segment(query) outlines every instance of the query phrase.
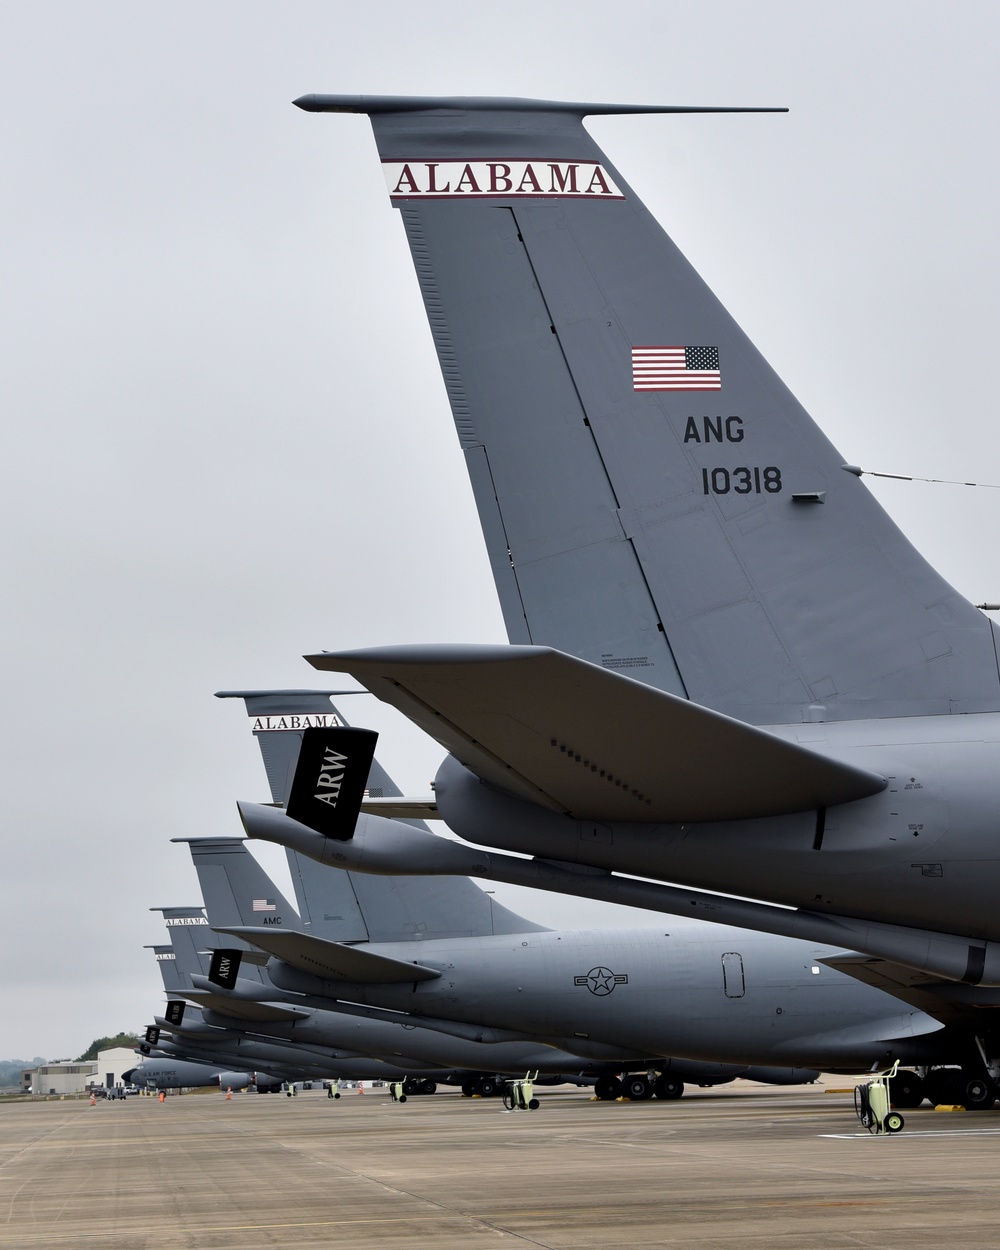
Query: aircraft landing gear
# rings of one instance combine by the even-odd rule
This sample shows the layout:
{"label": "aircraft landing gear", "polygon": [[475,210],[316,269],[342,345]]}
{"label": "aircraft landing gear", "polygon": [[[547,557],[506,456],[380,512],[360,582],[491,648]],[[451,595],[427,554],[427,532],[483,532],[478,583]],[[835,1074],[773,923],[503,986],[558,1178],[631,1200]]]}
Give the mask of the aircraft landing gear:
{"label": "aircraft landing gear", "polygon": [[967,1110],[990,1110],[998,1098],[998,1088],[988,1076],[964,1071],[960,1071],[951,1075],[945,1084],[945,1094],[947,1101],[965,1106]]}
{"label": "aircraft landing gear", "polygon": [[677,1100],[683,1095],[684,1089],[683,1082],[677,1078],[669,1075],[663,1074],[657,1078],[654,1087],[655,1096],[659,1099],[668,1100]]}
{"label": "aircraft landing gear", "polygon": [[674,1075],[661,1074],[653,1079],[649,1074],[631,1074],[622,1078],[606,1075],[599,1077],[595,1083],[594,1092],[597,1099],[603,1101],[613,1101],[623,1096],[633,1101],[644,1101],[654,1097],[663,1100],[677,1100],[684,1094],[684,1083]]}
{"label": "aircraft landing gear", "polygon": [[932,1105],[938,1105],[946,1102],[946,1086],[954,1073],[948,1069],[934,1069],[927,1074],[924,1081],[925,1095]]}
{"label": "aircraft landing gear", "polygon": [[[430,1095],[436,1093],[437,1087],[435,1082],[428,1079],[406,1078],[401,1084],[401,1093],[407,1096]],[[466,1086],[462,1085],[463,1094],[466,1090]]]}
{"label": "aircraft landing gear", "polygon": [[[462,1084],[461,1090],[464,1097],[478,1096],[483,1097],[493,1097],[502,1093],[504,1084],[499,1078],[492,1076],[486,1076]],[[420,1092],[431,1093],[436,1090],[436,1086]],[[427,1081],[422,1083],[430,1087],[433,1082]]]}
{"label": "aircraft landing gear", "polygon": [[604,1101],[613,1101],[622,1096],[623,1092],[622,1082],[618,1077],[605,1075],[598,1078],[594,1088],[596,1099]]}
{"label": "aircraft landing gear", "polygon": [[920,1106],[926,1095],[925,1083],[918,1074],[907,1070],[902,1070],[891,1080],[889,1088],[891,1104],[894,1108],[913,1109]]}
{"label": "aircraft landing gear", "polygon": [[989,1110],[1000,1096],[997,1085],[987,1073],[970,1068],[956,1069],[941,1068],[932,1070],[925,1078],[924,1085],[926,1096],[934,1105],[962,1105],[968,1110]]}
{"label": "aircraft landing gear", "polygon": [[637,1074],[625,1077],[623,1093],[632,1101],[642,1101],[650,1099],[653,1095],[654,1089],[654,1082],[646,1075]]}

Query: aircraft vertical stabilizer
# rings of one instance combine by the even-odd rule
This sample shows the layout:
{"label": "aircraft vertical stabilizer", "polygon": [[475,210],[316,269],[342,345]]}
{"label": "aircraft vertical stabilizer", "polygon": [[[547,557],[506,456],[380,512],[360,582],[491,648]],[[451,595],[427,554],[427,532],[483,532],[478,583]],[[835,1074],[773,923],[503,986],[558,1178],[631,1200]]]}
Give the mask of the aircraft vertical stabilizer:
{"label": "aircraft vertical stabilizer", "polygon": [[993,627],[914,550],[589,136],[581,119],[594,113],[703,111],[505,99],[307,96],[295,102],[306,110],[369,113],[392,202],[401,213],[478,507],[511,642],[548,645],[754,724],[996,710],[1000,696]]}
{"label": "aircraft vertical stabilizer", "polygon": [[[233,945],[231,939],[223,944],[211,928],[203,907],[167,907],[150,909],[162,913],[170,939],[173,960],[159,963],[167,992],[185,993],[190,989],[192,976],[205,976],[209,971],[212,952],[221,945]],[[250,965],[246,974],[252,979],[261,980],[259,968]]]}
{"label": "aircraft vertical stabilizer", "polygon": [[172,841],[188,843],[203,895],[209,922],[212,928],[255,925],[296,929],[300,927],[300,917],[263,868],[248,850],[242,838],[179,838]]}
{"label": "aircraft vertical stabilizer", "polygon": [[154,953],[161,975],[164,989],[168,995],[181,993],[185,987],[185,983],[176,966],[176,955],[171,945],[155,945],[150,948]]}
{"label": "aircraft vertical stabilizer", "polygon": [[[309,932],[332,941],[347,942],[367,941],[382,942],[539,931],[544,928],[503,907],[470,879],[457,877],[428,878],[371,876],[323,867],[289,848],[288,861],[299,910]],[[271,785],[274,802],[281,805],[290,790],[304,729],[351,727],[341,711],[330,702],[330,692],[287,690],[283,691],[220,692],[219,697],[243,697],[271,779],[273,773],[281,778],[280,790]],[[401,791],[376,758],[372,762],[368,779],[368,792],[378,798],[401,797]],[[403,822],[432,837],[423,821],[409,820]],[[277,770],[267,764],[269,759],[283,761]]]}

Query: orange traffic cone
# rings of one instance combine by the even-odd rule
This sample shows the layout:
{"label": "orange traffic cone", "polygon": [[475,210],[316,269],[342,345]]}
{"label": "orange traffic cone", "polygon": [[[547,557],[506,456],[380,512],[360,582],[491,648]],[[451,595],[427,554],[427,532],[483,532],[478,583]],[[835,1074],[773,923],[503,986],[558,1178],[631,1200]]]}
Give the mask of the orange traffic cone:
{"label": "orange traffic cone", "polygon": [[362,1096],[365,1092],[363,1082],[359,1082],[358,1094]]}
{"label": "orange traffic cone", "polygon": [[231,1087],[227,1087],[226,1100],[231,1100],[232,1096],[232,1092]]}
{"label": "orange traffic cone", "polygon": [[92,1093],[90,1099],[90,1106],[96,1106],[96,1097],[94,1093]]}
{"label": "orange traffic cone", "polygon": [[165,1102],[165,1093],[162,1091],[160,1091],[158,1097],[160,1103]]}

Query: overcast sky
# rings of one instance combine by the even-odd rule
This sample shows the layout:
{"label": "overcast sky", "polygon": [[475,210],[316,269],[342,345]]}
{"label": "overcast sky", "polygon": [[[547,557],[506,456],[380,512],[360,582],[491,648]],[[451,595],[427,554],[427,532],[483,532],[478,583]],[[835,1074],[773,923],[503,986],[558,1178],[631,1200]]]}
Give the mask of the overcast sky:
{"label": "overcast sky", "polygon": [[[148,945],[164,938],[151,907],[199,901],[187,851],[170,837],[240,834],[234,801],[267,797],[242,705],[213,700],[217,688],[324,685],[302,653],[394,642],[505,640],[474,507],[400,222],[388,203],[367,118],[302,114],[289,101],[306,92],[497,94],[642,103],[789,106],[789,116],[607,117],[587,123],[606,151],[850,462],[893,472],[1000,483],[1000,434],[988,370],[996,357],[1000,281],[996,155],[1000,7],[983,3],[660,1],[342,3],[338,0],[8,3],[1,5],[3,454],[3,958],[0,1057],[77,1055],[97,1034],[144,1026],[163,999]],[[919,548],[972,600],[1000,600],[996,549],[1000,491],[867,481]],[[388,709],[364,695],[346,707],[351,720],[381,730],[380,756],[406,792],[425,793],[442,752]],[[614,923],[623,914],[499,887],[498,896],[548,924]]]}

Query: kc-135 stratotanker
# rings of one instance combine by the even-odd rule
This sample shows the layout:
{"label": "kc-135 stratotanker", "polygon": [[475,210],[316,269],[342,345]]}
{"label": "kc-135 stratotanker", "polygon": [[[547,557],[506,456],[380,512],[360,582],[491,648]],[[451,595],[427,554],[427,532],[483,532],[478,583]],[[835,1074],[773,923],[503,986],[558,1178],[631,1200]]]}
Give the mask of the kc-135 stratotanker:
{"label": "kc-135 stratotanker", "polygon": [[[501,957],[515,934],[519,949],[543,928],[507,910],[470,881],[449,876],[436,880],[364,876],[328,870],[288,853],[298,912],[237,838],[188,838],[206,908],[162,908],[171,946],[155,950],[170,1002],[151,1027],[146,1048],[151,1058],[141,1074],[148,1082],[175,1079],[178,1060],[196,1060],[200,1076],[244,1067],[244,1085],[262,1064],[278,1080],[336,1077],[399,1080],[412,1092],[431,1092],[438,1082],[461,1084],[467,1092],[497,1093],[503,1076],[535,1071],[545,1081],[596,1082],[602,1098],[618,1092],[626,1072],[632,1096],[678,1097],[686,1081],[712,1085],[742,1076],[784,1085],[813,1080],[819,1074],[790,1066],[779,1049],[771,1066],[679,1059],[569,1033],[561,1046],[549,1031],[543,1036],[502,1027],[502,1002],[496,1002],[495,1028],[341,1001],[355,983],[410,984],[436,975],[399,954],[422,954],[430,940],[438,953],[460,959],[467,971]],[[325,693],[302,691],[243,692],[275,802],[284,802],[304,726],[342,726],[344,721]],[[864,1055],[882,1055],[884,1041],[900,1033],[905,1055],[957,1059],[968,1047],[921,1011],[903,1010],[884,995],[856,985],[848,990],[851,1010],[860,1004]],[[270,978],[284,966],[291,972],[324,973],[337,984],[340,994],[289,992]],[[593,935],[586,945],[590,971],[576,981],[598,996],[628,979],[625,973],[598,975]],[[255,955],[239,938],[259,928],[281,947],[281,959]],[[368,770],[368,793],[400,794],[376,759]],[[727,962],[730,994],[744,975],[740,955],[733,953]],[[628,933],[620,933],[616,949],[630,946]],[[796,980],[806,980],[806,970],[795,968]],[[672,1014],[683,1010],[670,994]],[[713,1021],[705,1020],[700,1035],[710,1032]],[[770,945],[789,947],[780,939],[766,939]]]}
{"label": "kc-135 stratotanker", "polygon": [[[909,543],[657,223],[582,125],[586,115],[700,110],[510,99],[310,95],[295,101],[304,110],[369,115],[392,202],[402,217],[478,508],[511,645],[386,647],[309,656],[316,668],[349,673],[432,735],[448,751],[430,800],[383,811],[438,814],[465,840],[538,857],[537,876],[558,887],[863,951],[855,974],[922,1002],[928,994],[982,1007],[1000,1003],[1000,679],[996,625],[946,583]],[[655,899],[616,872],[675,883]],[[993,1054],[987,1013],[978,1012],[984,1045]]]}
{"label": "kc-135 stratotanker", "polygon": [[[837,965],[857,958],[844,950],[694,922],[675,922],[662,928],[548,931],[503,908],[457,870],[455,860],[422,880],[386,869],[402,848],[405,874],[415,853],[452,851],[470,865],[479,852],[433,837],[426,828],[366,815],[349,843],[329,838],[299,823],[302,819],[329,829],[330,814],[353,825],[364,797],[401,797],[373,754],[373,733],[347,728],[334,707],[335,725],[303,731],[255,729],[276,805],[242,809],[248,833],[286,843],[299,910],[296,914],[237,839],[196,839],[190,842],[211,923],[224,946],[228,936],[267,952],[266,987],[239,976],[240,950],[228,951],[228,973],[195,979],[197,991],[211,995],[211,1024],[277,997],[285,1006],[271,1024],[261,1017],[243,1027],[315,1047],[325,1037],[368,1053],[405,1053],[441,1063],[457,1037],[480,1045],[472,1051],[451,1050],[453,1063],[494,1063],[498,1073],[532,1040],[536,1048],[529,1067],[597,1078],[598,1096],[613,1094],[624,1071],[632,1094],[679,1094],[684,1080],[709,1084],[738,1075],[781,1083],[809,1077],[788,1067],[865,1069],[899,1060],[925,1068],[961,1064],[929,1075],[927,1083],[908,1071],[896,1083],[895,1098],[916,1104],[942,1081],[966,1104],[991,1105],[997,1093],[983,1071],[973,1032],[961,1013],[923,1010],[845,975]],[[263,710],[331,712],[326,696],[297,691],[243,693],[256,726]],[[342,869],[358,863],[364,872],[331,871],[310,862],[314,858]],[[554,1048],[545,1060],[537,1051],[538,1042]],[[312,1014],[289,1020],[297,1005]]]}
{"label": "kc-135 stratotanker", "polygon": [[[336,1047],[336,1070],[364,1056],[407,1070],[411,1086],[455,1080],[466,1090],[497,1091],[500,1076],[535,1070],[545,1079],[596,1082],[600,1097],[617,1092],[623,1072],[633,1095],[678,1096],[685,1082],[713,1084],[739,1077],[785,1084],[813,1080],[817,1073],[790,1066],[783,1048],[774,1048],[775,1063],[723,1062],[667,1056],[662,1048],[671,1035],[661,1022],[654,1050],[638,1049],[627,1040],[635,1006],[622,1000],[606,1005],[605,1015],[617,1020],[616,1041],[609,1044],[574,1027],[572,1004],[582,990],[602,998],[629,981],[627,972],[605,970],[599,957],[651,949],[655,959],[662,936],[628,930],[609,935],[560,932],[551,939],[569,960],[587,958],[587,970],[573,976],[573,993],[556,1031],[506,1027],[504,993],[488,1004],[489,1024],[466,1022],[448,1010],[445,1018],[354,1003],[369,983],[407,986],[436,977],[421,962],[426,951],[459,964],[473,983],[492,966],[494,976],[512,946],[535,967],[541,954],[531,941],[548,930],[508,910],[468,879],[361,876],[323,868],[288,851],[297,912],[237,838],[187,839],[202,888],[209,927],[170,928],[172,940],[198,938],[198,946],[226,946],[198,969],[187,949],[188,983],[173,990],[201,1005],[191,1029],[186,1013],[179,1045],[239,1045],[239,1053],[272,1058],[260,1045],[300,1047],[303,1061],[324,1047]],[[225,691],[244,699],[260,747],[274,802],[284,804],[299,755],[303,726],[347,727],[326,691]],[[881,1055],[898,1034],[905,1055],[959,1059],[968,1045],[929,1017],[834,976],[847,992],[846,1006],[854,1021],[855,1063]],[[659,970],[665,1006],[643,1008],[651,1020],[684,1016],[689,979],[702,976],[683,959],[687,972],[680,978],[674,965]],[[727,959],[716,966],[710,955],[710,996],[745,997],[743,959],[727,940]],[[755,944],[784,950],[794,983],[810,986],[824,969],[800,966],[804,953],[780,938]],[[367,768],[365,793],[400,796],[399,790],[375,758]],[[272,959],[264,970],[256,966],[240,938],[253,942],[263,934]],[[696,1054],[705,1049],[719,1013],[693,1023]],[[275,977],[313,976],[310,994],[276,985]],[[552,992],[561,995],[565,978],[550,969]],[[752,962],[747,978],[753,987],[759,979],[759,966]],[[842,1031],[846,1021],[840,1011],[828,1022]],[[738,1055],[740,1047],[724,1042],[726,1053]],[[804,1027],[799,1015],[787,1035]],[[762,1054],[757,1041],[745,1053]],[[370,747],[374,736],[360,731]],[[810,1053],[806,1043],[794,1053]]]}

